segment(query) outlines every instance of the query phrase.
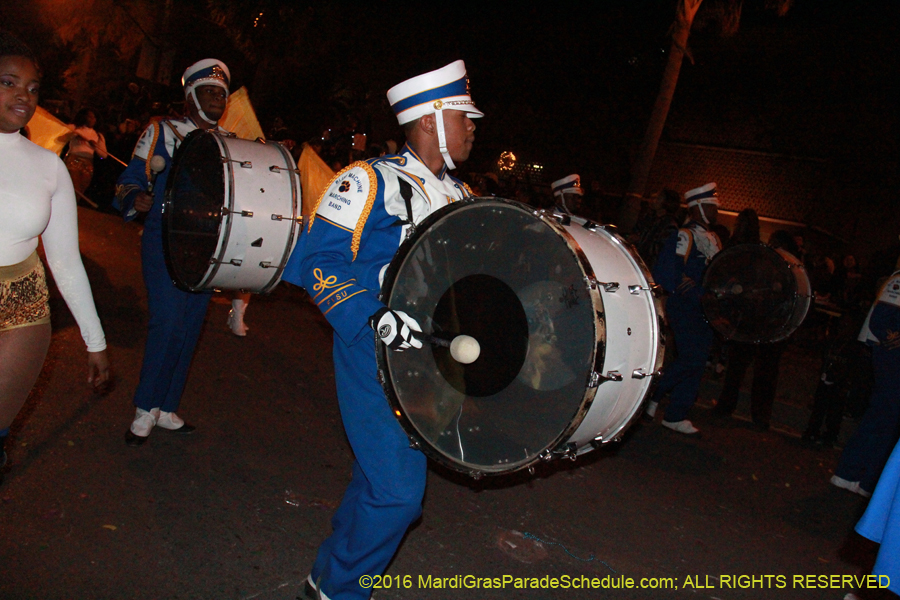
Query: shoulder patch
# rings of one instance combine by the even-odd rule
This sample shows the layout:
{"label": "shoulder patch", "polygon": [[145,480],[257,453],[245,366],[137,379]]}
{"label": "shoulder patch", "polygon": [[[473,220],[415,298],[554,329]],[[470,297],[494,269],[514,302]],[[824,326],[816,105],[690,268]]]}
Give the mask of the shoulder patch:
{"label": "shoulder patch", "polygon": [[879,296],[878,301],[884,303],[896,306],[900,306],[900,275],[894,274],[884,285]]}
{"label": "shoulder patch", "polygon": [[687,256],[690,252],[693,240],[692,233],[686,229],[678,229],[678,236],[676,244],[676,254],[679,256]]}
{"label": "shoulder patch", "polygon": [[154,147],[158,136],[158,124],[152,121],[145,129],[137,143],[131,156],[143,159],[149,162],[148,158],[152,153]]}
{"label": "shoulder patch", "polygon": [[370,163],[360,161],[353,163],[336,174],[319,199],[314,214],[310,217],[309,227],[311,228],[316,217],[322,217],[335,225],[353,233],[352,249],[355,258],[359,246],[363,227],[371,211],[378,188],[376,175]]}

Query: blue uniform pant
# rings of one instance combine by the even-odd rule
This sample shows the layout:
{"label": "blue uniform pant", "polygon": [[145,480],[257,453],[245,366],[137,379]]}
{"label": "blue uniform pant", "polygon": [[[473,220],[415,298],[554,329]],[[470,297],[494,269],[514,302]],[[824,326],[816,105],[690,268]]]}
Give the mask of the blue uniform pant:
{"label": "blue uniform pant", "polygon": [[343,423],[355,457],[351,480],[340,506],[332,519],[333,534],[321,544],[311,575],[326,595],[334,600],[369,598],[372,590],[360,587],[359,578],[363,575],[382,575],[410,524],[420,516],[426,481],[426,458],[422,453],[409,447],[409,440],[394,416],[376,376],[377,371],[374,348],[374,332],[370,332],[363,340],[348,347],[335,334],[334,353],[337,391]]}
{"label": "blue uniform pant", "polygon": [[177,288],[169,275],[164,258],[161,233],[157,228],[147,225],[142,236],[142,264],[143,278],[148,294],[149,326],[139,383],[133,401],[135,406],[148,411],[157,407],[166,412],[174,412],[178,409],[192,359],[203,325],[211,294],[186,292]]}
{"label": "blue uniform pant", "polygon": [[663,419],[672,423],[687,419],[688,412],[696,400],[709,353],[714,337],[713,331],[706,321],[698,304],[685,304],[677,297],[671,297],[666,306],[670,326],[674,333],[677,356],[673,362],[665,367],[652,401],[658,402],[669,392],[670,400]]}
{"label": "blue uniform pant", "polygon": [[874,385],[869,406],[862,418],[856,431],[843,450],[838,466],[835,472],[838,476],[849,481],[859,481],[861,488],[871,493],[875,488],[883,468],[900,436],[900,393],[897,386],[900,379],[900,365],[895,351],[886,351],[876,346],[873,351]]}

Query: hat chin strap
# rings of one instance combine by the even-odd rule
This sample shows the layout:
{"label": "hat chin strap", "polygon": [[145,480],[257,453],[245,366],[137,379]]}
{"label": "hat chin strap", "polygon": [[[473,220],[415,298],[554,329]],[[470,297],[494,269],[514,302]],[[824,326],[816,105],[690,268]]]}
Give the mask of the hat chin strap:
{"label": "hat chin strap", "polygon": [[448,169],[451,170],[456,169],[456,166],[449,154],[449,151],[447,146],[445,129],[442,114],[442,110],[436,110],[434,114],[437,127],[439,145],[439,149],[441,154]]}
{"label": "hat chin strap", "polygon": [[190,96],[192,99],[198,112],[199,117],[208,124],[213,125],[217,125],[217,121],[214,121],[208,118],[207,116],[201,108],[195,92],[197,86],[192,86],[189,91]]}

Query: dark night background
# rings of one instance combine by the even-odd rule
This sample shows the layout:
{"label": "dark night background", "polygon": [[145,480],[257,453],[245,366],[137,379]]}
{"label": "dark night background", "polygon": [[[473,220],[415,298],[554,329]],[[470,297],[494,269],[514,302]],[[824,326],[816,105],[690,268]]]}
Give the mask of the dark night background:
{"label": "dark night background", "polygon": [[[365,131],[372,142],[401,138],[383,94],[398,81],[460,58],[466,60],[474,99],[487,116],[478,122],[476,149],[460,173],[491,171],[501,151],[513,150],[522,162],[543,164],[547,182],[576,171],[610,197],[620,196],[628,185],[630,163],[646,127],[669,48],[667,33],[675,15],[676,0],[632,0],[544,5],[500,3],[402,8],[388,2],[308,4],[284,1],[134,0],[130,2],[40,0],[3,3],[1,25],[21,35],[40,53],[45,73],[42,104],[67,99],[71,110],[89,104],[110,117],[130,81],[139,81],[158,99],[179,100],[177,80],[186,64],[208,56],[220,57],[231,67],[235,88],[247,86],[264,130],[280,115],[300,142],[328,128]],[[721,19],[727,0],[704,0],[693,26],[689,44],[693,61],[685,59],[662,140],[823,160],[828,177],[804,220],[832,232],[858,253],[868,254],[897,242],[900,225],[897,207],[897,61],[898,5],[894,2],[845,3],[796,0],[783,17],[768,9],[764,0],[745,0],[736,32],[723,36]],[[158,53],[171,56],[168,87],[135,77],[145,39]]]}

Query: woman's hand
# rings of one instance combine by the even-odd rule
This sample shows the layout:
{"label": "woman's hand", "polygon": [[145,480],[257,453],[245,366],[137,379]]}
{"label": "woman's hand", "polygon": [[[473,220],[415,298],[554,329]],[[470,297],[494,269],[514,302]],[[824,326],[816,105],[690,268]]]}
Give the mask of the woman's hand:
{"label": "woman's hand", "polygon": [[110,378],[110,367],[106,351],[103,350],[98,352],[88,352],[88,383],[93,385],[94,389],[98,391],[102,390],[108,382]]}

